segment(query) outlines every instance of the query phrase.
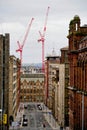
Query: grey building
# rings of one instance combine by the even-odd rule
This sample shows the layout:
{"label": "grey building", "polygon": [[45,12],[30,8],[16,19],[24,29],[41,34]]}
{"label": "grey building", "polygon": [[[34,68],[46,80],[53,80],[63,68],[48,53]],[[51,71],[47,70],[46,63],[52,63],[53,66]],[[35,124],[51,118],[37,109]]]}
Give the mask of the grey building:
{"label": "grey building", "polygon": [[[8,99],[9,83],[9,41],[10,37],[9,39],[9,34],[4,34],[6,35],[0,35],[0,105],[1,115],[0,130],[8,130],[9,125],[8,120],[9,122],[8,118],[9,120],[8,105],[8,101],[9,103]],[[2,118],[4,117],[4,119],[2,122]]]}

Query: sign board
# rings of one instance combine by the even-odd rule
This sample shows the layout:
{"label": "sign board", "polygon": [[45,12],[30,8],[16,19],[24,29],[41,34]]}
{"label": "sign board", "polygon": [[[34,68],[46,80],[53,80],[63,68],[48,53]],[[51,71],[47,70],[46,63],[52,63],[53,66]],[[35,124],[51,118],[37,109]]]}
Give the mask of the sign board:
{"label": "sign board", "polygon": [[7,124],[7,114],[3,114],[3,124]]}
{"label": "sign board", "polygon": [[2,109],[0,109],[0,114],[2,111]]}

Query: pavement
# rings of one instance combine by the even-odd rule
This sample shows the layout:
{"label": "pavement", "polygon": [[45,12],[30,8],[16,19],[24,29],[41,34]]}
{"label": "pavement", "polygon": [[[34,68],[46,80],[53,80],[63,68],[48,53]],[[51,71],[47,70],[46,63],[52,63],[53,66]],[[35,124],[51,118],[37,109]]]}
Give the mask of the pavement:
{"label": "pavement", "polygon": [[[17,128],[22,127],[22,121],[23,117],[22,119],[24,112],[24,108],[22,107],[25,107],[20,105],[18,109],[16,118],[15,118],[13,123],[12,121],[12,126],[9,127],[9,130],[13,130],[13,128]],[[20,121],[21,119],[21,125],[20,126],[16,123]]]}
{"label": "pavement", "polygon": [[60,130],[60,126],[58,124],[55,120],[52,114],[51,110],[47,109],[49,108],[45,106],[43,110],[44,116],[47,121],[49,124],[53,129],[54,130]]}

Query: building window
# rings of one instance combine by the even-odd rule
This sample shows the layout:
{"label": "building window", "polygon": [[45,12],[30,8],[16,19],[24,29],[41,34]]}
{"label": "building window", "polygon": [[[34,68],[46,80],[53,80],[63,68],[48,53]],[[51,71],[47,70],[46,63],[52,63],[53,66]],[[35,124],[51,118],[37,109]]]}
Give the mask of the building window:
{"label": "building window", "polygon": [[76,25],[76,32],[78,28],[77,22]]}

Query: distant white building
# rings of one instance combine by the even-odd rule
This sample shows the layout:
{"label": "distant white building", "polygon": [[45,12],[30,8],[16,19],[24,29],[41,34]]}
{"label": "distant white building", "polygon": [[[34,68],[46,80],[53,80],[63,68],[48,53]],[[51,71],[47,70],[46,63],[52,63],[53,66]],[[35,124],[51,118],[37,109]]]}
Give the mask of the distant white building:
{"label": "distant white building", "polygon": [[29,65],[23,65],[21,68],[21,72],[24,74],[32,74],[41,73],[41,67],[39,66],[37,66],[33,64]]}

